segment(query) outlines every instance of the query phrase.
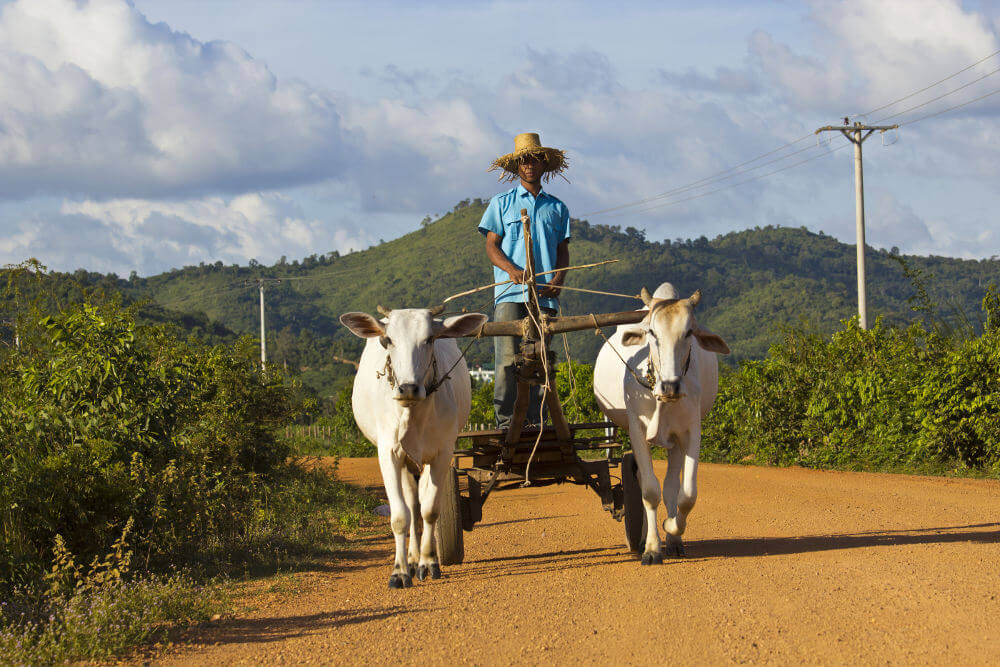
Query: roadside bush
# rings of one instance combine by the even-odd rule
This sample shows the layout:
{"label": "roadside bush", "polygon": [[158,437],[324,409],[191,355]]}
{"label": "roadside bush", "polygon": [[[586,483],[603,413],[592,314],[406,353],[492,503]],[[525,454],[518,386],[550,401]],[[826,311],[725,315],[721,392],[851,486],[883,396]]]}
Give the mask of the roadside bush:
{"label": "roadside bush", "polygon": [[[567,420],[572,423],[603,421],[603,416],[597,406],[593,391],[593,365],[578,363],[572,363],[572,374],[570,364],[562,362],[556,365],[556,388]],[[469,423],[495,423],[494,400],[494,381],[473,385],[472,408],[469,419]]]}
{"label": "roadside bush", "polygon": [[187,575],[176,573],[159,576],[149,575],[129,576],[132,554],[126,545],[133,522],[129,521],[109,553],[100,561],[95,559],[88,568],[81,567],[59,537],[55,540],[53,567],[45,574],[45,588],[14,587],[0,603],[0,662],[7,664],[53,664],[83,659],[97,660],[106,659],[132,646],[162,636],[174,625],[209,620],[214,614],[225,610],[226,602],[219,587],[199,585]]}
{"label": "roadside bush", "polygon": [[603,422],[605,419],[598,406],[594,395],[593,386],[594,367],[590,364],[561,362],[557,364],[556,385],[565,416],[570,423],[584,423]]}
{"label": "roadside bush", "polygon": [[352,393],[352,385],[343,388],[337,395],[332,409],[328,415],[320,417],[311,424],[317,431],[330,435],[322,437],[310,435],[293,426],[291,437],[286,438],[286,443],[293,453],[303,455],[350,457],[369,457],[377,455],[377,448],[362,435],[354,419],[351,401]]}
{"label": "roadside bush", "polygon": [[218,606],[217,589],[197,583],[215,574],[292,567],[329,552],[341,539],[338,532],[355,527],[376,503],[335,479],[332,469],[309,469],[289,460],[290,448],[273,434],[290,421],[296,408],[280,375],[260,372],[253,339],[216,347],[178,338],[170,328],[138,326],[134,310],[106,300],[57,309],[21,306],[17,313],[18,344],[0,347],[0,663],[46,663],[109,657],[172,626],[205,619]]}
{"label": "roadside bush", "polygon": [[[765,360],[743,362],[737,370],[722,374],[718,399],[704,426],[703,455],[704,460],[856,469],[934,472],[955,471],[997,475],[1000,467],[1000,331],[988,325],[982,335],[964,338],[935,326],[929,332],[920,322],[904,329],[884,327],[880,321],[866,332],[853,319],[830,338],[798,331],[787,331],[783,343],[773,346]],[[984,303],[988,323],[997,319],[997,306],[988,293]]]}
{"label": "roadside bush", "polygon": [[1000,330],[992,328],[979,338],[965,342],[945,358],[927,368],[925,375],[913,391],[913,411],[919,419],[919,443],[926,456],[938,460],[955,462],[956,467],[983,470],[995,475],[1000,474]]}
{"label": "roadside bush", "polygon": [[496,421],[494,406],[494,391],[495,383],[491,380],[477,384],[473,384],[472,391],[472,405],[470,415],[468,421],[473,424],[480,423],[495,425]]}
{"label": "roadside bush", "polygon": [[179,340],[165,329],[137,327],[133,312],[111,304],[71,306],[57,315],[41,318],[21,353],[6,354],[0,383],[0,513],[1,579],[26,582],[36,577],[41,564],[50,562],[55,535],[61,536],[68,550],[84,559],[106,551],[129,518],[134,519],[134,541],[146,564],[152,560],[187,556],[241,542],[257,511],[257,504],[270,475],[285,464],[289,449],[271,436],[274,427],[289,417],[291,406],[279,377],[264,377],[253,361],[251,340],[232,346],[207,347]]}

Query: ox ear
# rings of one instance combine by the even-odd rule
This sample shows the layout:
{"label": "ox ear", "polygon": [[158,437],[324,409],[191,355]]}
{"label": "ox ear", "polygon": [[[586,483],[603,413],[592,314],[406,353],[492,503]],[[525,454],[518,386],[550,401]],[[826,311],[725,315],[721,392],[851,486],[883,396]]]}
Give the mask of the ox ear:
{"label": "ox ear", "polygon": [[725,341],[720,336],[704,329],[698,328],[691,331],[702,348],[708,351],[720,354],[730,354],[730,349]]}
{"label": "ox ear", "polygon": [[632,325],[634,326],[623,327],[621,340],[623,346],[635,346],[643,344],[646,339],[646,335],[647,331],[645,327]]}
{"label": "ox ear", "polygon": [[380,322],[370,315],[359,312],[350,312],[341,315],[339,319],[344,326],[348,328],[357,336],[363,338],[368,338],[377,337],[385,335],[385,331]]}
{"label": "ox ear", "polygon": [[439,325],[435,322],[435,336],[441,338],[451,338],[467,336],[477,333],[484,323],[488,321],[488,316],[478,313],[469,313],[451,317],[446,319]]}

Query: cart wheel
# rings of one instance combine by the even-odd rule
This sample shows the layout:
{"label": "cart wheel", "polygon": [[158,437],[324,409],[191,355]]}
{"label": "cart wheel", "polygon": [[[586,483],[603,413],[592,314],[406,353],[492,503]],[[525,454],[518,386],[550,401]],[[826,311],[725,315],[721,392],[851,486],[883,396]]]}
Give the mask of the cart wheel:
{"label": "cart wheel", "polygon": [[436,547],[439,561],[441,565],[461,564],[464,559],[464,542],[461,503],[457,478],[457,471],[452,466],[445,477],[439,492],[439,510],[435,533]]}
{"label": "cart wheel", "polygon": [[623,495],[624,523],[627,542],[630,549],[636,553],[642,553],[645,545],[646,531],[646,513],[642,498],[641,489],[637,475],[637,466],[632,453],[627,453],[622,457],[621,466],[621,475]]}

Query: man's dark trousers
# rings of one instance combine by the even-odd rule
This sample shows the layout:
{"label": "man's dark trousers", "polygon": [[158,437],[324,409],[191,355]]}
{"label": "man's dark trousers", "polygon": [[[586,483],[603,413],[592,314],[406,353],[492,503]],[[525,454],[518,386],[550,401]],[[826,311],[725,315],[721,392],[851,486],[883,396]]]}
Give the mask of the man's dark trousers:
{"label": "man's dark trousers", "polygon": [[[494,403],[498,429],[505,429],[509,426],[514,409],[518,384],[517,369],[514,364],[516,351],[520,348],[521,337],[509,336],[495,336],[494,340],[495,350],[495,380]],[[527,304],[512,302],[502,302],[495,305],[494,321],[510,321],[523,319],[528,316]],[[529,405],[525,420],[525,424],[538,424],[542,423],[541,388],[537,385],[531,385]],[[555,310],[542,307],[542,312],[552,316],[556,314]]]}

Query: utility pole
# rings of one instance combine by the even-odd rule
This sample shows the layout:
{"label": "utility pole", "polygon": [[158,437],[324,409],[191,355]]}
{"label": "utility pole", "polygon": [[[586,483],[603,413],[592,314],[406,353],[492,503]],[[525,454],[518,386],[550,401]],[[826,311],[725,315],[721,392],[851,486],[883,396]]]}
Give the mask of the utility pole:
{"label": "utility pole", "polygon": [[855,181],[856,199],[856,227],[858,302],[859,324],[862,329],[867,329],[866,275],[864,250],[865,246],[864,195],[863,180],[862,143],[876,130],[883,132],[898,128],[897,124],[886,126],[870,126],[857,122],[850,124],[849,119],[845,117],[843,126],[825,126],[816,130],[815,134],[826,131],[840,131],[854,146]]}
{"label": "utility pole", "polygon": [[260,336],[261,366],[262,372],[266,371],[266,365],[267,361],[266,354],[265,304],[264,294],[265,290],[265,285],[270,284],[274,285],[282,283],[280,279],[270,278],[256,278],[258,279],[244,281],[244,286],[256,285],[259,289],[260,301]]}

